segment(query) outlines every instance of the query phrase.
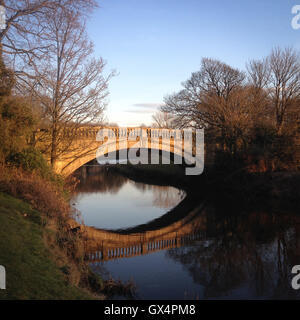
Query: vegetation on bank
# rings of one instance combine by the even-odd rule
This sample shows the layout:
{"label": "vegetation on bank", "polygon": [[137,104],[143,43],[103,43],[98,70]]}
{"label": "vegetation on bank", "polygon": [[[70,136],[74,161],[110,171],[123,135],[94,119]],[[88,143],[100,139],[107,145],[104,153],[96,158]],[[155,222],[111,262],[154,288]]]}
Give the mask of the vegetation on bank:
{"label": "vegetation on bank", "polygon": [[[102,280],[91,272],[85,260],[84,243],[81,235],[73,232],[69,223],[73,216],[68,203],[68,194],[74,184],[55,174],[41,153],[34,145],[32,140],[36,126],[41,121],[39,117],[41,109],[29,96],[20,95],[16,93],[16,77],[14,72],[5,65],[0,42],[0,192],[2,192],[0,200],[0,230],[1,238],[0,263],[7,268],[8,276],[6,293],[2,293],[2,298],[11,299],[47,299],[88,298],[93,296],[92,292],[99,293],[103,286]],[[27,203],[19,202],[17,198]],[[12,198],[4,194],[9,194]]]}
{"label": "vegetation on bank", "polygon": [[[74,218],[68,202],[70,194],[76,185],[76,180],[66,179],[54,173],[53,169],[46,160],[48,155],[47,151],[36,148],[34,136],[37,128],[45,119],[41,118],[43,106],[31,97],[22,95],[16,91],[16,77],[13,70],[6,67],[2,54],[2,48],[0,44],[0,192],[8,194],[14,198],[2,198],[0,205],[2,222],[9,232],[1,239],[8,239],[6,249],[0,253],[4,255],[0,263],[5,266],[12,276],[8,281],[7,285],[9,289],[3,298],[12,299],[29,299],[38,298],[51,299],[102,298],[106,289],[111,287],[111,282],[107,286],[100,277],[91,272],[88,264],[85,260],[85,246],[83,237],[80,232],[75,232],[69,223]],[[21,217],[17,208],[13,209],[11,202],[18,201],[17,198],[28,204],[28,209]],[[25,259],[27,264],[23,266],[29,274],[27,279],[23,274],[20,268],[15,268],[16,264]],[[45,281],[43,290],[38,294],[43,281]],[[17,248],[24,249],[24,257]],[[32,218],[30,223],[25,221],[28,216]],[[25,240],[22,246],[20,234]],[[24,224],[24,233],[19,231]],[[33,277],[34,273],[39,274],[41,277]],[[32,281],[31,285],[27,287],[28,281]],[[62,291],[58,294],[59,286]],[[12,210],[11,216],[7,213]],[[31,248],[33,255],[29,254]],[[1,229],[4,233],[6,229]],[[15,222],[10,224],[11,220]],[[57,282],[53,281],[57,278]]]}
{"label": "vegetation on bank", "polygon": [[[7,239],[1,242],[5,248],[0,249],[0,263],[5,266],[12,277],[7,279],[8,293],[1,298],[14,299],[55,299],[100,298],[104,296],[100,292],[104,287],[101,278],[91,272],[87,263],[84,259],[85,255],[84,240],[80,233],[74,233],[70,225],[73,216],[66,198],[66,193],[62,191],[62,186],[44,178],[39,173],[26,171],[20,167],[10,167],[1,165],[0,170],[0,190],[1,194],[0,201],[0,216],[1,222],[0,233],[2,239]],[[21,265],[15,268],[23,259],[28,273],[28,279],[22,273]],[[39,289],[44,280],[43,289],[39,294]],[[56,293],[61,287],[61,294]],[[27,284],[31,278],[32,284]],[[32,276],[37,273],[39,277]],[[52,279],[58,278],[56,282]],[[67,188],[66,183],[63,188]]]}
{"label": "vegetation on bank", "polygon": [[76,284],[76,278],[70,281],[69,277],[74,276],[74,271],[71,272],[69,263],[64,255],[60,251],[59,255],[54,243],[49,246],[49,239],[56,237],[54,231],[49,228],[45,228],[42,215],[28,204],[13,197],[0,193],[0,262],[6,269],[6,290],[0,290],[0,299],[91,299],[92,295],[86,291],[79,288]]}

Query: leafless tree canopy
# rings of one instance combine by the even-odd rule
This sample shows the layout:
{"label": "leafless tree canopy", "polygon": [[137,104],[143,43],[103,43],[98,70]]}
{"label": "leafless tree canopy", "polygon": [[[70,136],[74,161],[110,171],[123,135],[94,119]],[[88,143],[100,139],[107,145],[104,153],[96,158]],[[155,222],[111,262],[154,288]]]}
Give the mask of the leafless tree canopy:
{"label": "leafless tree canopy", "polygon": [[269,66],[271,75],[270,80],[270,84],[271,88],[270,93],[275,110],[276,122],[277,128],[279,132],[282,130],[284,124],[284,120],[287,113],[292,107],[295,100],[299,98],[300,94],[300,67],[299,54],[291,48],[287,48],[283,50],[279,48],[274,49],[269,57]]}
{"label": "leafless tree canopy", "polygon": [[268,63],[267,59],[263,59],[262,61],[257,60],[253,60],[249,62],[246,66],[248,73],[248,80],[255,88],[259,89],[263,89],[267,87],[270,80],[270,68],[268,67]]}
{"label": "leafless tree canopy", "polygon": [[244,84],[245,78],[245,74],[238,70],[232,68],[224,63],[213,59],[203,58],[200,71],[193,73],[190,79],[183,83],[184,89],[177,93],[167,97],[165,100],[166,105],[161,109],[165,112],[175,114],[180,122],[182,127],[192,125],[198,128],[206,127],[210,125],[212,126],[223,127],[226,119],[229,115],[230,110],[232,107],[231,103],[234,104],[236,94]]}
{"label": "leafless tree canopy", "polygon": [[176,117],[168,112],[158,111],[152,116],[154,122],[153,123],[153,127],[158,128],[168,128],[175,129],[176,127]]}
{"label": "leafless tree canopy", "polygon": [[17,93],[27,97],[31,97],[32,105],[38,108],[44,124],[47,129],[44,139],[45,150],[50,156],[53,167],[58,157],[71,151],[73,143],[72,135],[66,133],[81,126],[96,122],[101,122],[106,102],[108,81],[113,74],[104,74],[105,63],[102,58],[93,58],[93,43],[87,38],[85,22],[90,13],[97,5],[96,0],[27,0],[15,1],[1,1],[6,10],[7,20],[7,28],[0,33],[1,53],[14,71],[17,78],[16,89]]}
{"label": "leafless tree canopy", "polygon": [[216,60],[206,58],[202,60],[200,71],[192,74],[191,78],[183,84],[184,89],[179,92],[165,98],[166,105],[161,110],[177,115],[183,127],[192,123],[197,127],[220,128],[223,132],[237,126],[243,129],[244,124],[249,126],[262,120],[274,123],[279,134],[281,132],[289,113],[297,108],[300,94],[300,62],[298,53],[290,48],[283,49],[275,48],[267,58],[250,61],[247,65],[247,74]]}
{"label": "leafless tree canopy", "polygon": [[107,93],[107,87],[111,74],[104,76],[104,69],[105,63],[101,58],[97,59],[92,57],[93,51],[93,44],[89,41],[85,32],[85,26],[82,22],[82,17],[81,12],[72,10],[69,11],[64,8],[57,8],[55,14],[48,14],[48,23],[44,33],[48,50],[42,61],[36,61],[32,65],[33,77],[29,76],[20,85],[27,89],[26,94],[31,94],[35,100],[40,102],[46,120],[49,124],[51,136],[51,161],[53,165],[60,155],[69,151],[72,145],[72,141],[70,138],[69,143],[65,144],[66,136],[65,131],[75,129],[80,126],[95,122],[101,121],[106,100]]}
{"label": "leafless tree canopy", "polygon": [[87,14],[98,5],[95,0],[0,0],[0,4],[5,7],[7,19],[6,20],[6,27],[4,30],[0,30],[0,41],[3,50],[10,62],[14,63],[14,67],[18,66],[18,64],[30,63],[33,57],[37,57],[41,58],[48,48],[46,44],[44,43],[45,37],[44,33],[47,26],[47,21],[49,14],[54,14],[59,9],[73,10],[76,11],[81,10],[82,15]]}

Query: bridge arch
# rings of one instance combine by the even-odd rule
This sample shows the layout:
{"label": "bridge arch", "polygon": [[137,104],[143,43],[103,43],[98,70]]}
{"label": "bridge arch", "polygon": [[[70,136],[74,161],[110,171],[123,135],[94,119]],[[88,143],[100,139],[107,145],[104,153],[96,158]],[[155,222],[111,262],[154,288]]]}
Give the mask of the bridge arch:
{"label": "bridge arch", "polygon": [[[61,167],[61,169],[56,169],[56,171],[64,175],[64,176],[68,176],[75,172],[76,170],[97,158],[96,154],[94,153],[95,154],[90,154],[83,156],[82,157],[70,160],[65,166],[61,166],[62,162],[58,161],[58,168]],[[178,156],[180,156],[180,153],[176,153],[170,152],[171,157]],[[118,151],[129,151],[129,149],[122,149],[120,150],[115,150]],[[154,149],[154,151],[163,151],[167,152],[166,150]],[[107,154],[108,153],[104,153],[101,155],[106,156]],[[128,163],[130,163],[129,159],[128,158]],[[148,147],[146,150],[150,150]]]}
{"label": "bridge arch", "polygon": [[183,157],[192,158],[195,150],[194,146],[190,146],[189,150],[184,150],[183,142],[177,143],[174,139],[166,140],[159,138],[156,139],[147,137],[146,141],[128,140],[127,136],[122,138],[117,138],[116,141],[107,142],[103,143],[102,141],[94,141],[85,144],[86,141],[79,140],[77,144],[80,144],[80,151],[72,152],[66,157],[57,161],[55,168],[56,172],[65,175],[63,176],[68,176],[85,164],[97,158],[105,156],[109,153],[120,152],[127,150],[127,152],[131,149],[140,149],[155,150],[167,153],[172,154],[182,159],[182,163],[184,163]]}

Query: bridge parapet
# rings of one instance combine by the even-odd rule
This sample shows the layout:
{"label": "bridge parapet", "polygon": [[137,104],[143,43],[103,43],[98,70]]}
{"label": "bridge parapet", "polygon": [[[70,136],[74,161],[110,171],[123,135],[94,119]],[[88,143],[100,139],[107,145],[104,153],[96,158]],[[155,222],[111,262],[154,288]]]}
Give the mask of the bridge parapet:
{"label": "bridge parapet", "polygon": [[144,242],[132,244],[128,246],[124,243],[123,245],[115,246],[103,246],[97,250],[95,250],[86,254],[86,259],[91,263],[97,263],[103,261],[107,261],[116,259],[133,257],[153,253],[162,250],[177,248],[182,246],[192,241],[205,239],[205,235],[202,231],[198,233],[188,234],[183,236],[179,236],[174,238],[169,238],[167,237],[155,239]]}
{"label": "bridge parapet", "polygon": [[[65,144],[69,151],[60,155],[56,161],[55,166],[56,172],[67,176],[86,163],[96,158],[103,157],[110,152],[112,153],[123,150],[138,149],[147,149],[163,151],[167,154],[175,154],[181,162],[180,158],[194,161],[196,154],[204,153],[204,151],[197,152],[196,146],[197,136],[193,131],[189,130],[164,129],[140,127],[142,128],[132,127],[125,128],[121,127],[92,127],[64,128],[60,135],[60,140],[63,145]],[[151,159],[157,164],[153,159],[159,158],[157,153],[151,151]],[[203,157],[195,164],[202,163],[204,156],[200,156]],[[201,151],[205,148],[201,146]]]}
{"label": "bridge parapet", "polygon": [[178,135],[180,134],[180,138],[188,134],[187,130],[183,130],[163,128],[154,128],[140,127],[142,128],[134,127],[94,127],[88,128],[84,127],[74,128],[65,128],[61,134],[66,137],[81,138],[92,138],[96,137],[100,130],[107,130],[114,133],[115,137],[119,138],[120,137],[127,137],[141,136],[143,131],[149,138],[154,137],[161,137],[165,138],[170,137],[179,137]]}

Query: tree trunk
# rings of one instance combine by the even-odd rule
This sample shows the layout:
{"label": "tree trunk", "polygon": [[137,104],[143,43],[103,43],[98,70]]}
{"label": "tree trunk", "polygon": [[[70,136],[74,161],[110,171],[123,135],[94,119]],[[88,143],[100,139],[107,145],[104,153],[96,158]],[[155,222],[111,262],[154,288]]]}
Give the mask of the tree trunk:
{"label": "tree trunk", "polygon": [[52,128],[51,145],[51,154],[50,159],[52,168],[55,168],[55,164],[57,159],[57,129],[55,124],[53,128]]}

